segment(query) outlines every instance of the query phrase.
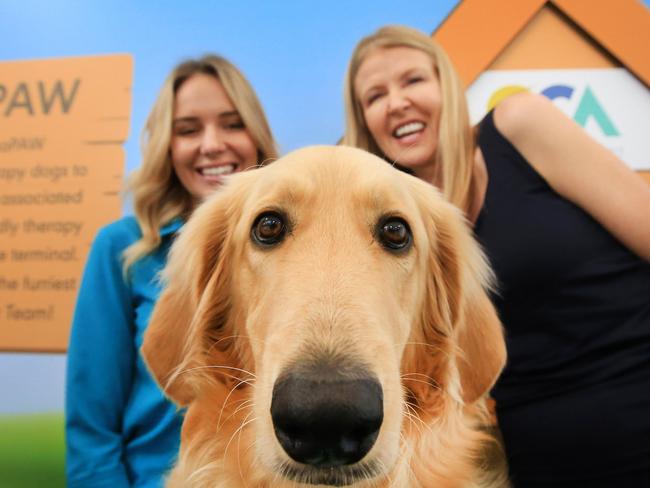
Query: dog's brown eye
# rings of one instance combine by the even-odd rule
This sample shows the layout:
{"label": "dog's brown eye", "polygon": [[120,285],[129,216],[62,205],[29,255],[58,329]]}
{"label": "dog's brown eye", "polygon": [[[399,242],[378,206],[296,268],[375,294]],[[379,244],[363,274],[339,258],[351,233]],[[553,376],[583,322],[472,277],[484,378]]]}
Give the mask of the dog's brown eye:
{"label": "dog's brown eye", "polygon": [[377,236],[379,241],[386,249],[394,251],[403,251],[409,248],[412,241],[411,232],[408,225],[403,219],[396,217],[390,217],[380,220],[377,231]]}
{"label": "dog's brown eye", "polygon": [[265,212],[257,217],[251,229],[251,235],[254,242],[262,246],[272,246],[282,241],[286,233],[286,226],[284,218],[279,214],[275,212]]}

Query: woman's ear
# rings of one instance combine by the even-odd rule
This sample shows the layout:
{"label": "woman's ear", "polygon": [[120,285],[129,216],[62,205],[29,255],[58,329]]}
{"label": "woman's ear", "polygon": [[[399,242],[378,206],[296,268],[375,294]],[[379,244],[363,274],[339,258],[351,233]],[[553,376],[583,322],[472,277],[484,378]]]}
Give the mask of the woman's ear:
{"label": "woman's ear", "polygon": [[463,398],[466,403],[472,403],[487,393],[495,383],[505,364],[506,352],[501,323],[487,294],[492,282],[492,273],[481,251],[460,211],[445,201],[432,189],[426,191],[418,184],[417,192],[429,239],[427,289],[425,304],[424,334],[428,341],[437,341],[442,336],[452,343],[451,352],[459,373]]}

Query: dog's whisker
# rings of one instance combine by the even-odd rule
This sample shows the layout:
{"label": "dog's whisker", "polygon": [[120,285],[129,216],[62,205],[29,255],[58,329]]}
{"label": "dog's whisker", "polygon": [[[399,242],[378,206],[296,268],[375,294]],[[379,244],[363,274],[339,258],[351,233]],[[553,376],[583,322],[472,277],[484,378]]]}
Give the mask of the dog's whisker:
{"label": "dog's whisker", "polygon": [[244,380],[240,380],[237,384],[232,387],[226,397],[222,405],[217,423],[217,426],[220,427],[221,425],[221,419],[225,408],[227,404],[228,400],[241,384],[247,383],[248,382]]}
{"label": "dog's whisker", "polygon": [[[404,373],[400,375],[400,378],[405,381],[419,381],[427,383],[435,388],[440,389],[440,385],[437,380],[429,375],[422,373],[410,372],[412,373]],[[420,378],[413,378],[411,377],[416,376]]]}
{"label": "dog's whisker", "polygon": [[425,423],[418,414],[415,406],[409,402],[405,402],[406,409],[404,413],[414,427],[417,429],[420,436],[422,435],[422,428],[426,429],[430,432],[430,426]]}
{"label": "dog's whisker", "polygon": [[189,484],[194,484],[192,483],[200,484],[200,478],[208,474],[213,469],[218,465],[218,461],[214,461],[206,464],[195,470],[188,476],[188,480]]}
{"label": "dog's whisker", "polygon": [[251,408],[251,405],[244,404],[244,406],[240,405],[236,407],[235,411],[233,412],[226,418],[222,421],[222,419],[225,407],[225,401],[220,410],[219,415],[217,422],[217,429],[220,430],[222,426],[226,424],[231,418],[247,408]]}
{"label": "dog's whisker", "polygon": [[403,378],[404,380],[405,381],[421,383],[430,386],[435,389],[441,389],[440,385],[434,380],[431,378],[427,379],[429,380],[424,380],[412,378]]}
{"label": "dog's whisker", "polygon": [[432,377],[423,373],[415,372],[409,372],[407,373],[401,373],[400,376],[401,377],[403,378],[413,376],[421,376],[425,377],[429,379],[432,379]]}
{"label": "dog's whisker", "polygon": [[409,412],[412,412],[412,414],[419,418],[418,411],[419,410],[421,410],[420,406],[409,401],[405,401],[404,404],[406,408],[407,408]]}
{"label": "dog's whisker", "polygon": [[[394,158],[387,162],[394,168],[399,169],[410,174],[413,172],[408,168],[402,166],[399,162],[407,152],[415,146],[415,143],[412,143],[401,149],[398,155]],[[396,168],[397,165],[400,168]]]}
{"label": "dog's whisker", "polygon": [[[251,408],[252,409],[255,405],[252,400],[245,400],[224,420],[223,421],[224,424],[228,422],[232,417],[247,409]],[[219,417],[218,423],[220,422],[221,418],[221,411],[220,414],[220,419]]]}
{"label": "dog's whisker", "polygon": [[[236,385],[232,387],[222,405],[225,405],[232,392],[244,384],[254,388],[255,383],[255,378],[245,379],[220,371],[220,375],[231,379],[237,381]],[[187,369],[179,373],[179,375],[199,370],[214,369],[233,369],[240,370],[237,368],[232,368],[220,366],[210,365],[206,365]]]}
{"label": "dog's whisker", "polygon": [[267,158],[260,162],[254,165],[244,169],[243,171],[248,171],[254,169],[258,169],[272,163],[278,159],[279,158],[273,158],[269,157],[271,158]]}
{"label": "dog's whisker", "polygon": [[236,371],[247,374],[253,378],[257,378],[256,374],[244,369],[230,366],[222,365],[204,365],[185,369],[180,372],[182,374],[204,369],[224,369]]}
{"label": "dog's whisker", "polygon": [[252,408],[256,405],[255,404],[252,399],[248,399],[241,402],[239,406],[237,407],[233,413],[233,415],[234,415],[247,408]]}
{"label": "dog's whisker", "polygon": [[[412,415],[407,415],[409,422],[410,427],[411,425],[411,430],[414,430],[416,433],[416,438],[421,438],[424,434],[426,430],[424,425],[422,425],[422,421],[418,418]],[[405,437],[404,440],[405,442],[409,442]],[[413,436],[415,434],[409,434]]]}
{"label": "dog's whisker", "polygon": [[246,482],[241,463],[241,456],[242,452],[241,447],[241,439],[242,433],[244,429],[240,428],[237,437],[238,437],[237,444],[237,460],[240,477],[240,478],[244,484],[245,488],[249,487],[248,486]]}
{"label": "dog's whisker", "polygon": [[[224,377],[229,378],[238,382],[249,385],[249,386],[253,386],[255,382],[255,379],[243,379],[236,376],[221,372],[220,371],[220,375]],[[198,370],[209,369],[211,368],[208,366],[200,366],[202,367],[198,367],[194,368],[194,370]],[[189,372],[189,370],[187,370],[183,372]]]}
{"label": "dog's whisker", "polygon": [[250,342],[258,342],[263,345],[267,344],[265,340],[261,338],[254,338],[249,335],[245,334],[232,334],[234,335],[224,336],[220,337],[218,340],[214,341],[212,345],[208,348],[208,352],[217,345],[224,341],[232,339],[244,339]]}
{"label": "dog's whisker", "polygon": [[249,417],[255,412],[251,411],[243,420],[240,426],[233,433],[228,441],[224,450],[224,458],[228,451],[230,445],[239,432],[252,422],[256,421],[259,418],[255,417],[249,420]]}
{"label": "dog's whisker", "polygon": [[[253,441],[244,451],[244,453],[247,453],[252,449],[256,448],[259,442],[259,440],[257,439],[253,439]],[[253,457],[252,462],[253,464],[257,461],[259,460],[259,456],[256,450],[253,450]]]}
{"label": "dog's whisker", "polygon": [[[419,436],[420,435],[422,434],[422,426],[417,423],[422,421],[416,416],[411,413],[409,413],[405,412],[405,416],[408,421],[409,421],[409,425],[413,428],[417,430]],[[406,441],[405,437],[403,440]]]}
{"label": "dog's whisker", "polygon": [[405,343],[405,347],[408,346],[418,346],[430,348],[434,350],[435,352],[440,353],[448,357],[450,356],[450,353],[438,345],[430,343],[413,341],[410,341]]}

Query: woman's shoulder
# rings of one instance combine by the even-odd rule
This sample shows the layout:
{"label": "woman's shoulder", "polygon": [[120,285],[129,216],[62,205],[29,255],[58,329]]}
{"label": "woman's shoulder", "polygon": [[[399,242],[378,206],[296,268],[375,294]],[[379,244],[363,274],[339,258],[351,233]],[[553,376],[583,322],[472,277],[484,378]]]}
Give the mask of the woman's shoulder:
{"label": "woman's shoulder", "polygon": [[135,216],[129,215],[114,221],[100,228],[95,238],[94,247],[107,247],[117,251],[121,251],[140,239],[142,234]]}
{"label": "woman's shoulder", "polygon": [[523,92],[509,96],[498,104],[493,111],[493,119],[496,127],[502,135],[512,142],[527,136],[536,131],[542,131],[551,124],[559,117],[564,117],[562,113],[557,109],[549,99],[543,96],[529,92]]}

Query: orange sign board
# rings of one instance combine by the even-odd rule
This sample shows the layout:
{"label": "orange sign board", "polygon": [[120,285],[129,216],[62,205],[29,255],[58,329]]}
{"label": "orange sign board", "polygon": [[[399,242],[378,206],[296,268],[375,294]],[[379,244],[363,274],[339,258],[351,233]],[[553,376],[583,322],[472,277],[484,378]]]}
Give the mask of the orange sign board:
{"label": "orange sign board", "polygon": [[0,63],[0,350],[27,351],[65,351],[76,296],[88,250],[98,228],[120,215],[121,203],[119,195],[123,179],[125,154],[122,145],[128,136],[131,98],[132,58],[127,55],[100,56],[6,62]]}

